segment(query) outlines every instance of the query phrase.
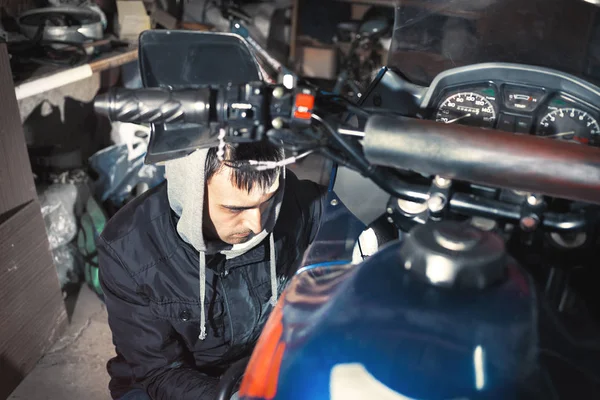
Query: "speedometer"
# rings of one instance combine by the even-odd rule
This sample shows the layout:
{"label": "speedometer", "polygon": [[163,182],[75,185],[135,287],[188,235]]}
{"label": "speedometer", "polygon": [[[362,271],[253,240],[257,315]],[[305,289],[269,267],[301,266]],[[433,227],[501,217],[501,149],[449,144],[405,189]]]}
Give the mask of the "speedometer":
{"label": "speedometer", "polygon": [[438,108],[436,115],[436,121],[448,124],[453,123],[482,127],[493,127],[496,119],[496,112],[494,107],[490,101],[479,93],[465,92],[455,94],[448,97],[444,100]]}
{"label": "speedometer", "polygon": [[600,127],[597,121],[588,113],[582,110],[575,108],[559,108],[548,112],[540,121],[536,135],[587,144],[598,144],[600,137]]}

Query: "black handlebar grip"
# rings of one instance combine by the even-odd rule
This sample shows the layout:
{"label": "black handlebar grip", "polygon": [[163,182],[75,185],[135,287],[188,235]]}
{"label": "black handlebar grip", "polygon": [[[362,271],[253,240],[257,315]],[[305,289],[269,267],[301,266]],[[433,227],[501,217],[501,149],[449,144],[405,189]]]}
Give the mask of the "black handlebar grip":
{"label": "black handlebar grip", "polygon": [[430,121],[382,116],[373,116],[368,121],[365,128],[364,149],[366,158],[373,164],[410,170],[429,175],[441,175],[448,178],[548,195],[568,199],[600,204],[600,148],[526,135],[518,135],[505,132],[458,125],[448,125]]}
{"label": "black handlebar grip", "polygon": [[136,123],[153,123],[157,124],[174,123],[193,123],[205,125],[210,122],[209,118],[211,107],[216,97],[211,89],[207,88],[199,89],[174,91],[165,89],[122,89],[118,88],[97,96],[94,103],[95,109],[98,114],[106,115],[113,121]]}

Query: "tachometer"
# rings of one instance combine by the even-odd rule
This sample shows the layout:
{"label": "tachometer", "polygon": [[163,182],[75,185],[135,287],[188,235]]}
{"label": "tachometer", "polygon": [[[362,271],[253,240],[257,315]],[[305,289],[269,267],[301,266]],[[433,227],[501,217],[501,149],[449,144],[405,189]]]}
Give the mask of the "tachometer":
{"label": "tachometer", "polygon": [[537,135],[547,137],[587,144],[599,144],[600,134],[600,127],[597,121],[588,113],[582,110],[574,108],[559,108],[551,111],[542,118],[538,126]]}
{"label": "tachometer", "polygon": [[452,95],[445,99],[438,108],[436,115],[436,121],[446,123],[457,123],[474,126],[485,127],[493,127],[496,119],[496,110],[490,101],[485,97],[477,93],[467,92]]}

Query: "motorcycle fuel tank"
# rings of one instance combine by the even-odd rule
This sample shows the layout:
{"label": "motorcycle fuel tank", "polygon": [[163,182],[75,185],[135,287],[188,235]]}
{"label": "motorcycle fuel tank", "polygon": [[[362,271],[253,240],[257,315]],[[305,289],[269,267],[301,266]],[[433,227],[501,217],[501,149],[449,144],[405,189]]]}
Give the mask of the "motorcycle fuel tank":
{"label": "motorcycle fuel tank", "polygon": [[537,359],[538,337],[536,311],[536,297],[530,278],[515,264],[507,258],[504,279],[492,279],[486,286],[466,286],[439,285],[406,266],[410,258],[403,243],[398,241],[389,244],[363,263],[310,268],[296,275],[286,290],[263,332],[249,365],[240,392],[242,399],[281,399],[468,399],[545,398],[546,388],[540,377]]}

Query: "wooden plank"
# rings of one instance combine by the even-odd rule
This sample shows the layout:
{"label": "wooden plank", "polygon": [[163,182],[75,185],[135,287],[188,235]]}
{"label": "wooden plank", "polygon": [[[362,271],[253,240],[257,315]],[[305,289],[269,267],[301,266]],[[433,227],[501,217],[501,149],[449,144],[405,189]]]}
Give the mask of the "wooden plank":
{"label": "wooden plank", "polygon": [[138,51],[137,47],[127,51],[119,54],[114,54],[110,57],[104,58],[90,63],[93,72],[98,72],[113,68],[135,61],[138,57]]}
{"label": "wooden plank", "polygon": [[35,198],[36,193],[23,132],[17,100],[16,99],[6,44],[0,44],[0,216],[9,211]]}
{"label": "wooden plank", "polygon": [[293,0],[292,13],[290,32],[290,51],[289,56],[290,64],[293,65],[296,59],[296,52],[298,29],[298,24],[300,1],[298,0]]}
{"label": "wooden plank", "polygon": [[19,82],[16,88],[16,94],[19,100],[50,90],[91,77],[94,73],[118,67],[136,60],[138,56],[138,52],[137,47],[133,46],[123,50],[118,50],[104,55],[88,64],[70,68],[60,67],[56,67],[49,69],[42,69],[44,72],[40,74],[34,74],[34,76],[22,82]]}
{"label": "wooden plank", "polygon": [[5,399],[18,385],[21,379],[31,371],[39,359],[57,339],[66,325],[67,317],[56,272],[50,252],[39,202],[35,199],[10,218],[0,225],[0,367],[7,369],[7,375],[0,378],[0,399]]}
{"label": "wooden plank", "polygon": [[181,29],[189,30],[202,31],[210,31],[214,28],[213,27],[209,25],[197,23],[195,22],[181,22],[180,25]]}

